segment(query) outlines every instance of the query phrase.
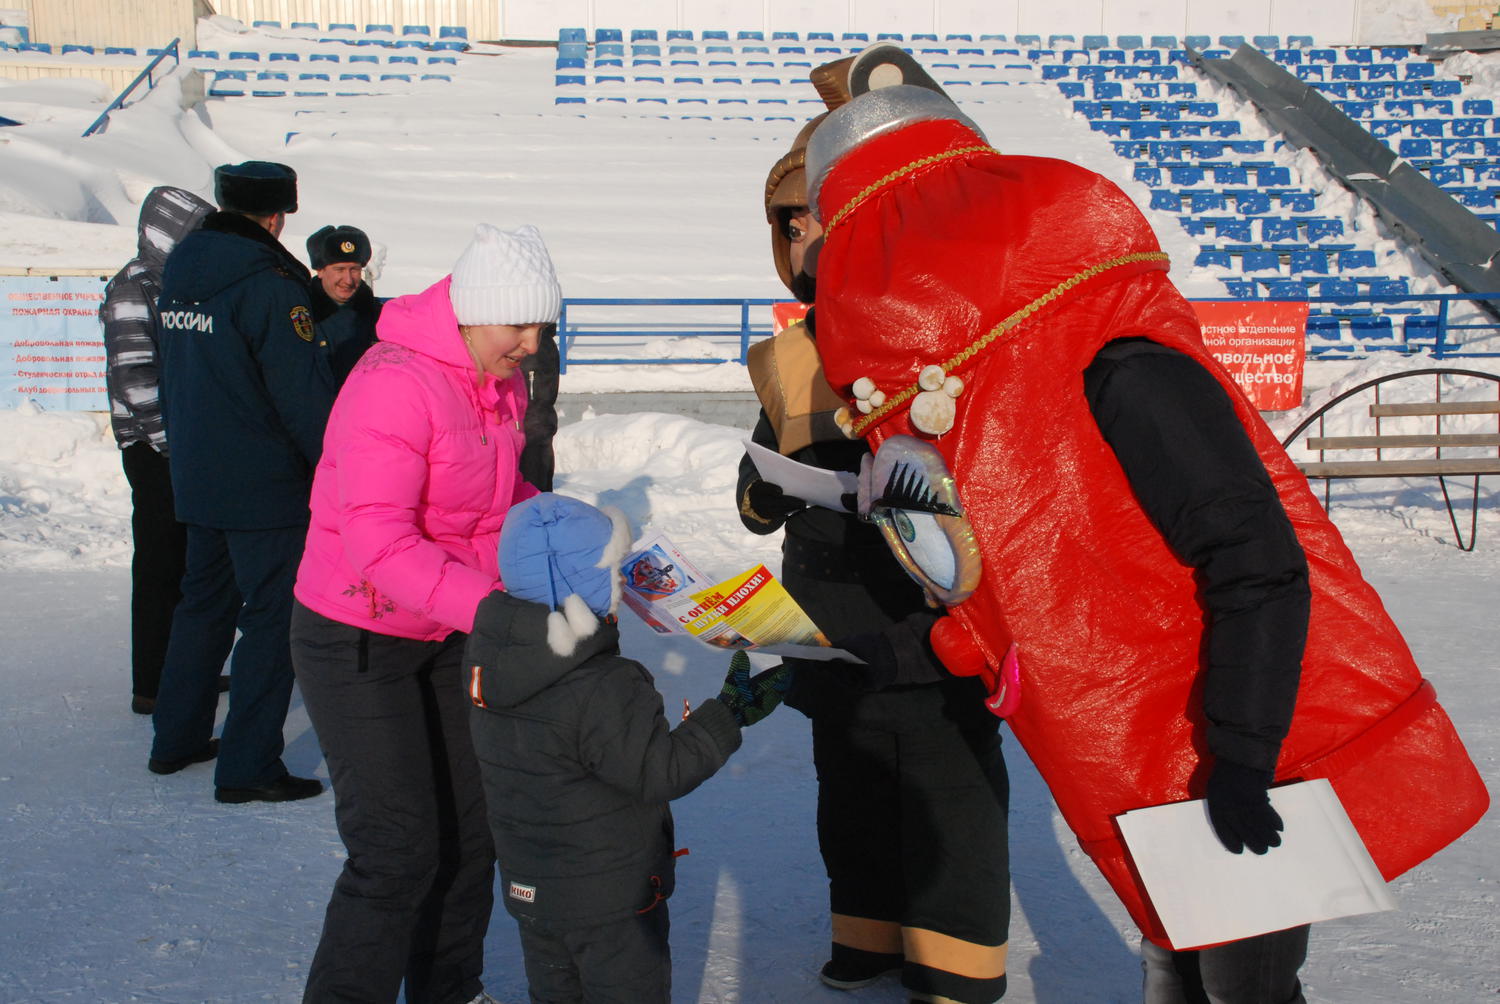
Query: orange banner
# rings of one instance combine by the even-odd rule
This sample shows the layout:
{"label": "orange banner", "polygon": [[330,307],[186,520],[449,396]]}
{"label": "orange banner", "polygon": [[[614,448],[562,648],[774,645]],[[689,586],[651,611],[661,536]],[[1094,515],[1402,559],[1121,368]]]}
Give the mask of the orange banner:
{"label": "orange banner", "polygon": [[1305,350],[1305,329],[1309,306],[1306,302],[1253,301],[1249,302],[1194,302],[1205,344],[1259,411],[1291,410],[1301,405]]}
{"label": "orange banner", "polygon": [[773,334],[779,334],[793,323],[804,318],[811,305],[793,301],[794,302],[777,302],[772,305],[772,312],[774,329]]}

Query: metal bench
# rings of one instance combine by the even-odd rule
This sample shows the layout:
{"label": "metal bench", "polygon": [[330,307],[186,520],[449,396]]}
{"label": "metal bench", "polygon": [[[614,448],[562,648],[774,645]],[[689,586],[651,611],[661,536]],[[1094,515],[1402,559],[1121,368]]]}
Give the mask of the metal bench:
{"label": "metal bench", "polygon": [[[1306,418],[1282,442],[1289,451],[1301,440],[1306,450],[1317,454],[1317,460],[1295,461],[1306,477],[1324,479],[1323,505],[1327,511],[1332,478],[1382,478],[1437,477],[1459,549],[1471,552],[1475,546],[1480,477],[1500,474],[1500,375],[1471,370],[1434,368],[1406,371],[1365,382],[1331,399]],[[1446,481],[1450,477],[1473,477],[1468,543],[1464,541]],[[1352,419],[1360,435],[1328,435],[1325,430],[1334,411],[1340,420]],[[1430,380],[1431,390],[1414,400],[1410,392],[1415,383]],[[1363,395],[1369,402],[1366,412],[1346,403]],[[1430,431],[1412,431],[1413,422],[1426,427],[1430,418]],[[1406,391],[1390,401],[1393,384]],[[1455,385],[1444,399],[1445,378]],[[1356,454],[1355,459],[1328,459],[1329,454],[1340,457]],[[1462,421],[1467,431],[1449,431]]]}

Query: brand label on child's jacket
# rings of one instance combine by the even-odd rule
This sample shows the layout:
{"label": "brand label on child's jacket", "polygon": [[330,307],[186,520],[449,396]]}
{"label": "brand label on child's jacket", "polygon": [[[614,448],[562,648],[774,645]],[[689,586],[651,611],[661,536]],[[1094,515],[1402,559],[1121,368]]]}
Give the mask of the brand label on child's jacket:
{"label": "brand label on child's jacket", "polygon": [[509,898],[528,903],[534,902],[536,897],[536,888],[532,886],[522,884],[513,881],[509,883],[508,892]]}

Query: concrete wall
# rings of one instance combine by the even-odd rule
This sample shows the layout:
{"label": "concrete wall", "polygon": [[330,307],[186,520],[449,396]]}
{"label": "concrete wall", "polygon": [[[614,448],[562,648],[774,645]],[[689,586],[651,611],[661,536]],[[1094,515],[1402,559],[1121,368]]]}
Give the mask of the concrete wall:
{"label": "concrete wall", "polygon": [[56,49],[63,44],[130,46],[141,50],[164,47],[175,37],[181,37],[185,49],[193,46],[197,16],[206,12],[202,0],[67,0],[29,0],[27,7],[31,42],[49,43]]}

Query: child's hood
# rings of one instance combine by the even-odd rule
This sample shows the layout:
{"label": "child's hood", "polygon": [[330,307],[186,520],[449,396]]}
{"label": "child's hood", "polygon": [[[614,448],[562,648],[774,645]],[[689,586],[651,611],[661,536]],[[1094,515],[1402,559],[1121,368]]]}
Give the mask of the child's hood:
{"label": "child's hood", "polygon": [[548,606],[504,594],[494,594],[481,606],[465,650],[471,698],[481,707],[508,708],[524,703],[597,654],[618,649],[618,627],[612,622],[600,622],[592,634],[578,639],[576,647],[566,656],[560,655],[548,643]]}

